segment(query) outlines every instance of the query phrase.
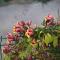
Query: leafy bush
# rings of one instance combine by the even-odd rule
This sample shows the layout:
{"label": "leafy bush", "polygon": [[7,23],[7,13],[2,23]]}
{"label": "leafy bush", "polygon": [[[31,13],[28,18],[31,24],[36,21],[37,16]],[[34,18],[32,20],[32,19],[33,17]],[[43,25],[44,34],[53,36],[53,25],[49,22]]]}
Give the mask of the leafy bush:
{"label": "leafy bush", "polygon": [[[7,41],[4,46],[3,48],[4,60],[30,60],[37,59],[41,60],[39,59],[46,60],[44,59],[48,60],[51,59],[49,60],[53,60],[53,56],[55,59],[56,57],[55,58],[53,54],[57,52],[52,53],[54,52],[52,51],[56,51],[60,52],[60,51],[57,50],[60,48],[59,45],[60,47],[60,43],[57,42],[59,42],[60,30],[60,25],[56,22],[54,21],[54,17],[50,15],[49,15],[45,17],[43,26],[42,27],[35,25],[33,25],[31,21],[27,22],[23,22],[25,21],[18,22],[14,25],[13,26],[12,31],[14,32],[10,33],[7,33]],[[49,58],[46,58],[47,57]]]}

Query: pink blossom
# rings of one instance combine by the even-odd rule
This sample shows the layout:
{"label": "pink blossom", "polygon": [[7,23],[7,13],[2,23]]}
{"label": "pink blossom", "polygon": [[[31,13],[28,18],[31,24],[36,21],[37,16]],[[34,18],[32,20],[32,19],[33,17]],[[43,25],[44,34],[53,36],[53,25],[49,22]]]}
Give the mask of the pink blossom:
{"label": "pink blossom", "polygon": [[45,19],[50,20],[55,18],[51,15],[49,15],[45,17],[47,18]]}
{"label": "pink blossom", "polygon": [[10,33],[8,33],[7,36],[8,41],[10,42],[14,40],[14,36]]}
{"label": "pink blossom", "polygon": [[8,54],[10,51],[9,45],[5,44],[3,48],[3,53]]}
{"label": "pink blossom", "polygon": [[22,21],[21,22],[17,22],[13,27],[13,32],[24,32],[24,27],[22,27],[26,24]]}
{"label": "pink blossom", "polygon": [[22,21],[18,23],[21,25],[19,26],[24,26],[26,24],[24,23],[26,22]]}
{"label": "pink blossom", "polygon": [[27,33],[30,37],[31,36],[33,35],[33,29],[29,28],[27,31]]}

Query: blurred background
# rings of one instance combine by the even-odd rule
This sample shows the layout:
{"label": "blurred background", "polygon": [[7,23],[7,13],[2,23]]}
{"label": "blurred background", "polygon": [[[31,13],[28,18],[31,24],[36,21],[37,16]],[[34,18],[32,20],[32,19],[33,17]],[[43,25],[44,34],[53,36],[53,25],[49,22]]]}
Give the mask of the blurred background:
{"label": "blurred background", "polygon": [[3,35],[1,36],[5,36],[7,32],[11,32],[12,30],[12,26],[18,21],[24,20],[25,21],[29,21],[30,20],[35,24],[41,25],[42,21],[43,21],[44,17],[45,16],[49,14],[51,14],[57,18],[59,13],[58,14],[58,10],[60,10],[60,0],[0,0],[0,36]]}

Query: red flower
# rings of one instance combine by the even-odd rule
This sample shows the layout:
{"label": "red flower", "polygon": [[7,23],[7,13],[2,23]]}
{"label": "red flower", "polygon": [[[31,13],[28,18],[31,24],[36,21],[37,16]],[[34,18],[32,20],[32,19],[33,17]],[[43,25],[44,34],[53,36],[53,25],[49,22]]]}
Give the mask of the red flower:
{"label": "red flower", "polygon": [[24,28],[22,27],[26,24],[22,21],[21,22],[17,22],[13,27],[13,32],[24,32]]}
{"label": "red flower", "polygon": [[50,20],[55,18],[51,15],[49,15],[45,17],[47,20]]}
{"label": "red flower", "polygon": [[9,47],[9,45],[5,44],[3,48],[3,53],[7,54],[11,51]]}
{"label": "red flower", "polygon": [[24,26],[26,24],[24,23],[26,22],[22,21],[18,23],[21,25],[19,26]]}
{"label": "red flower", "polygon": [[36,44],[36,40],[34,38],[32,41],[32,44]]}
{"label": "red flower", "polygon": [[27,33],[30,37],[31,36],[33,35],[33,29],[29,28],[27,31]]}
{"label": "red flower", "polygon": [[8,41],[10,42],[14,40],[14,36],[10,33],[8,33],[7,36]]}
{"label": "red flower", "polygon": [[19,28],[20,26],[19,22],[18,21],[15,25],[16,28]]}
{"label": "red flower", "polygon": [[25,24],[25,22],[23,21],[19,22],[17,22],[15,26],[18,27],[22,26],[22,28]]}
{"label": "red flower", "polygon": [[23,29],[21,28],[16,28],[16,32],[23,32]]}
{"label": "red flower", "polygon": [[49,15],[45,17],[45,20],[46,26],[50,26],[54,25],[54,17],[51,15]]}

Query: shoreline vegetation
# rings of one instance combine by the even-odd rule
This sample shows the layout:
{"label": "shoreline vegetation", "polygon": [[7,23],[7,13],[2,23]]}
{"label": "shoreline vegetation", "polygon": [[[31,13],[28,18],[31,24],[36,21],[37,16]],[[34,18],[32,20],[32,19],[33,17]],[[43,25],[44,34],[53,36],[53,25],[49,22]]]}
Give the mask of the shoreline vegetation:
{"label": "shoreline vegetation", "polygon": [[16,3],[21,4],[29,4],[35,2],[40,2],[44,4],[49,2],[50,1],[52,0],[0,0],[0,6],[4,6],[10,4]]}

